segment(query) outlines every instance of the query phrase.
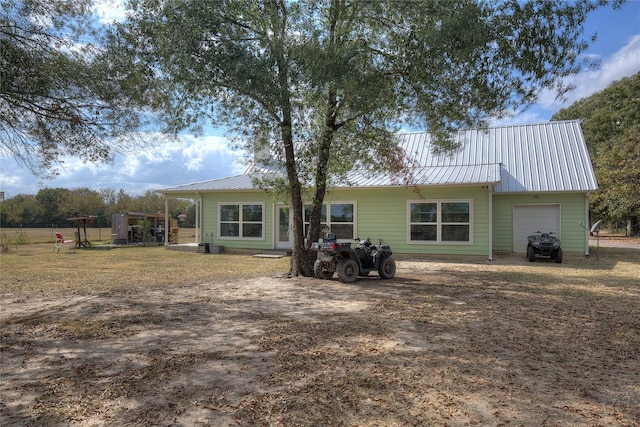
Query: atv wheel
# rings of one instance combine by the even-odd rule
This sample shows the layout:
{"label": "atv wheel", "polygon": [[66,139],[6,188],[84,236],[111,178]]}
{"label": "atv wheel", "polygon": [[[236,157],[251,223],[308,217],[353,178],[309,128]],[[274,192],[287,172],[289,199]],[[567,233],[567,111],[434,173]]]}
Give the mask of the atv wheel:
{"label": "atv wheel", "polygon": [[337,271],[338,278],[341,282],[348,283],[353,283],[357,279],[359,271],[358,265],[356,261],[351,259],[343,259],[338,262]]}
{"label": "atv wheel", "polygon": [[534,262],[535,258],[535,248],[534,250],[533,246],[528,246],[527,251],[527,255],[528,259],[530,262]]}
{"label": "atv wheel", "polygon": [[391,257],[387,256],[388,257],[383,258],[380,263],[378,272],[380,277],[384,279],[390,279],[394,277],[396,270],[396,266],[395,262]]}
{"label": "atv wheel", "polygon": [[320,278],[318,279],[328,280],[332,278],[335,270],[334,269],[333,263],[328,262],[317,259],[314,264],[313,270],[315,277]]}
{"label": "atv wheel", "polygon": [[562,261],[562,249],[560,248],[559,247],[555,254],[555,262],[557,263],[561,263]]}

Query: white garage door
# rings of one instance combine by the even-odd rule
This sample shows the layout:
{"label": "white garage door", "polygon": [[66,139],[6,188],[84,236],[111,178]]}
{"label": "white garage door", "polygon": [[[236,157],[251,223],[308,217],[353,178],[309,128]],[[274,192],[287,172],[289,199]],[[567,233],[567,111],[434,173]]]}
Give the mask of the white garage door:
{"label": "white garage door", "polygon": [[529,204],[525,205],[513,205],[513,252],[526,252],[527,244],[527,236],[539,231],[544,232],[554,232],[559,239],[561,238],[560,233],[560,204]]}

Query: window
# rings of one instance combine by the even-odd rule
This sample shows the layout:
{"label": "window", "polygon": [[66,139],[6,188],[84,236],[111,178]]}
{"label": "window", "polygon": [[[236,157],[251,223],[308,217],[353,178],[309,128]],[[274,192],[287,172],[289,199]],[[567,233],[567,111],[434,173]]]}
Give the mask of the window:
{"label": "window", "polygon": [[426,241],[437,241],[437,203],[412,203],[410,206],[410,226],[411,240]]}
{"label": "window", "polygon": [[408,206],[409,224],[409,238],[411,242],[456,243],[472,243],[472,230],[471,226],[472,208],[472,201],[410,201]]}
{"label": "window", "polygon": [[[353,239],[355,235],[355,203],[349,203],[341,202],[339,203],[333,203],[323,204],[321,212],[321,225],[326,227],[340,239]],[[311,210],[311,205],[307,204],[304,208],[305,234],[308,230]]]}
{"label": "window", "polygon": [[264,231],[264,204],[219,204],[219,210],[220,214],[219,219],[219,238],[226,239],[240,238],[245,239],[263,239]]}

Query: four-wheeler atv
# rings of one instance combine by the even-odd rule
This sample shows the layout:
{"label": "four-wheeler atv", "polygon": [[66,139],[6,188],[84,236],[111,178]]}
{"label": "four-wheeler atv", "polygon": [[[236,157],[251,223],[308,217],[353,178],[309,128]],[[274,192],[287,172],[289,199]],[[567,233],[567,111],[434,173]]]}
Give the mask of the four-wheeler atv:
{"label": "four-wheeler atv", "polygon": [[313,242],[312,249],[319,252],[318,257],[314,265],[314,273],[316,277],[323,279],[330,279],[336,271],[338,278],[343,283],[352,283],[360,276],[368,276],[371,271],[377,271],[381,278],[389,279],[394,277],[396,269],[395,261],[391,258],[392,252],[388,245],[382,245],[382,239],[378,245],[373,245],[369,238],[360,241],[358,245],[352,248],[350,243],[338,243],[336,235],[328,232],[323,242]]}
{"label": "four-wheeler atv", "polygon": [[553,236],[551,232],[547,233],[542,233],[538,230],[536,233],[528,236],[527,255],[529,261],[534,262],[536,255],[545,256],[549,257],[557,263],[562,263],[562,252],[560,240]]}

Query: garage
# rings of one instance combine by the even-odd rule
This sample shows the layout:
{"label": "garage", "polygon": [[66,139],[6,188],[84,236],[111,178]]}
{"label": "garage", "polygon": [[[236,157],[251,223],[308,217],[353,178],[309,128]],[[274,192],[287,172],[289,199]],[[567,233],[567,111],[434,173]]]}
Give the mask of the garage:
{"label": "garage", "polygon": [[518,205],[513,205],[513,251],[518,252],[525,253],[527,246],[527,236],[539,231],[544,232],[552,232],[556,234],[556,237],[561,238],[560,233],[560,204],[520,204]]}

